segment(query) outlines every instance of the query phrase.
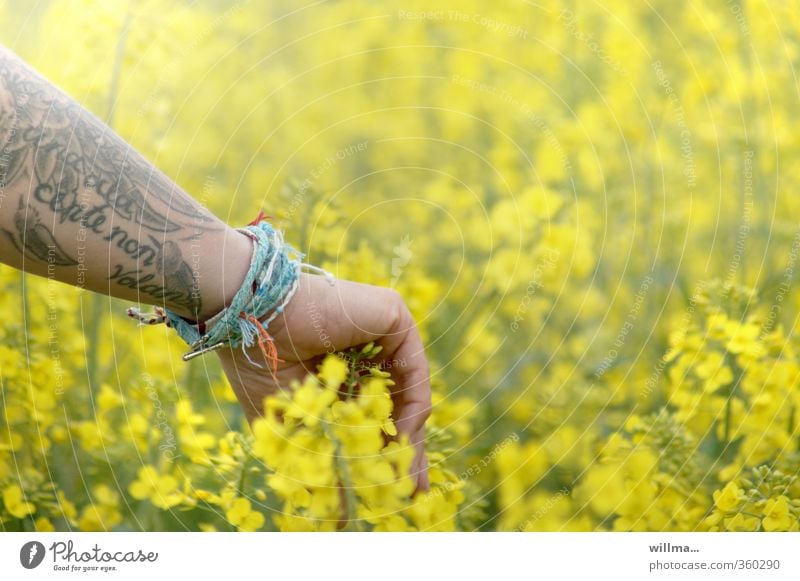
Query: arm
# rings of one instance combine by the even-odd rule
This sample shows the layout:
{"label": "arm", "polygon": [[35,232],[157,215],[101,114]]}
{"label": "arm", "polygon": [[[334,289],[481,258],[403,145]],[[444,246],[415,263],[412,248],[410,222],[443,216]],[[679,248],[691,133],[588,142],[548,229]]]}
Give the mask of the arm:
{"label": "arm", "polygon": [[[249,261],[250,239],[224,224],[151,165],[105,125],[34,72],[11,53],[0,46],[0,254],[2,261],[19,269],[120,298],[167,306],[177,313],[191,319],[205,319],[218,312],[236,291],[234,284],[244,278]],[[209,248],[221,249],[220,253],[202,252]],[[222,260],[226,254],[237,259]]]}
{"label": "arm", "polygon": [[[0,46],[0,261],[16,268],[120,298],[161,305],[191,320],[206,320],[229,304],[246,275],[252,251],[250,238],[223,223],[139,155],[105,125],[33,71],[9,51]],[[224,349],[216,352],[249,420],[258,415],[265,396],[314,370],[322,355],[373,341],[383,345],[383,361],[404,361],[403,366],[392,366],[394,414],[399,432],[408,434],[418,451],[414,467],[420,489],[427,489],[427,471],[423,450],[424,424],[430,412],[430,388],[428,366],[422,342],[412,317],[399,295],[393,290],[340,280],[333,288],[319,277],[303,274],[300,278],[297,294],[269,327],[281,361],[274,375],[252,364],[240,349]],[[254,361],[263,356],[254,347],[248,354]]]}

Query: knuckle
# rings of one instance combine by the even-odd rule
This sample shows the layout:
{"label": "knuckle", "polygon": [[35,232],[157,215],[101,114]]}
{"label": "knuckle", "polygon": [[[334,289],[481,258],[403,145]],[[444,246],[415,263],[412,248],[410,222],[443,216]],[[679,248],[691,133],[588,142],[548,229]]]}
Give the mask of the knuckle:
{"label": "knuckle", "polygon": [[423,422],[427,421],[430,417],[432,412],[432,406],[430,401],[426,401],[422,406],[420,412],[420,418]]}
{"label": "knuckle", "polygon": [[400,293],[395,289],[391,288],[387,288],[385,291],[386,299],[390,304],[395,305],[404,305],[403,299]]}
{"label": "knuckle", "polygon": [[389,322],[392,329],[395,329],[400,326],[406,317],[407,308],[400,294],[395,289],[388,289],[386,297],[387,310]]}

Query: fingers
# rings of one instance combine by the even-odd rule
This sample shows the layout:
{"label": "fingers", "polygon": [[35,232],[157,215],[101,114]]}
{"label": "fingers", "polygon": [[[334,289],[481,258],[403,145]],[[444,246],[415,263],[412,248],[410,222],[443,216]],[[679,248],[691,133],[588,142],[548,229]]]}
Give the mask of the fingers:
{"label": "fingers", "polygon": [[408,434],[411,442],[417,451],[412,468],[412,475],[415,479],[417,492],[428,490],[427,460],[424,450],[425,431],[424,426],[431,412],[431,391],[429,367],[421,337],[410,313],[403,304],[398,321],[395,326],[397,333],[390,336],[384,341],[390,345],[399,338],[399,343],[385,356],[392,359],[392,371],[396,383],[393,389],[393,399],[395,403],[394,416],[398,432]]}
{"label": "fingers", "polygon": [[410,441],[415,446],[416,452],[415,460],[412,464],[411,476],[415,479],[416,483],[415,493],[428,491],[430,487],[428,473],[428,461],[424,451],[424,429],[421,428],[411,436]]}
{"label": "fingers", "polygon": [[[394,387],[396,407],[396,421],[398,430],[408,434],[412,434],[422,429],[431,412],[431,392],[429,368],[423,345],[418,331],[412,321],[406,332],[405,336],[397,348],[391,356],[394,360],[392,370],[397,383]],[[407,318],[411,320],[410,313]]]}
{"label": "fingers", "polygon": [[353,294],[339,293],[339,307],[346,318],[349,332],[345,346],[353,346],[376,340],[384,349],[382,356],[385,362],[389,362],[395,384],[392,389],[394,408],[393,416],[399,433],[407,434],[417,451],[411,473],[416,481],[418,490],[428,490],[427,462],[424,452],[424,425],[431,412],[431,391],[429,367],[421,337],[411,314],[399,294],[394,290],[351,283],[345,290]]}
{"label": "fingers", "polygon": [[338,279],[332,287],[322,276],[302,274],[300,280],[297,293],[287,306],[283,315],[277,317],[270,326],[270,332],[275,340],[281,357],[302,360],[314,356],[346,350],[347,348],[383,338],[392,333],[391,329],[402,304],[398,294],[389,289]]}
{"label": "fingers", "polygon": [[271,328],[282,359],[302,360],[374,341],[383,346],[382,359],[391,361],[391,372],[396,385],[392,387],[394,406],[393,416],[399,433],[405,433],[412,439],[417,451],[414,466],[418,489],[427,489],[427,464],[424,455],[424,425],[431,411],[431,390],[428,364],[421,337],[411,314],[399,294],[395,290],[338,279],[333,287],[322,277],[303,274],[297,293],[286,309],[284,316],[276,319],[277,327]]}
{"label": "fingers", "polygon": [[[216,351],[224,372],[249,422],[262,415],[264,398],[274,394],[283,386],[288,386],[294,380],[300,381],[309,373],[313,371],[313,367],[308,367],[302,362],[292,362],[282,365],[276,375],[267,371],[267,363],[262,359],[262,368],[254,367],[239,349],[225,349]],[[251,353],[251,357],[255,360],[260,353]]]}

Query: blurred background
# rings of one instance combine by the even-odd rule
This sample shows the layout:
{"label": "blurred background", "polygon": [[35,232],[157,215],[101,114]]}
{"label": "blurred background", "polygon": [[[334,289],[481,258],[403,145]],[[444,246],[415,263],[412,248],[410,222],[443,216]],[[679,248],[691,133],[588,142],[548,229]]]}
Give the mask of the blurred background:
{"label": "blurred background", "polygon": [[[430,429],[432,460],[456,474],[464,497],[437,527],[465,530],[797,530],[800,507],[796,272],[800,232],[800,141],[791,128],[798,111],[799,12],[790,3],[755,0],[463,2],[51,0],[24,3],[0,0],[0,39],[115,130],[228,224],[244,225],[263,208],[309,258],[343,278],[395,287],[404,295],[424,334],[436,390]],[[239,489],[242,457],[232,450],[251,436],[236,401],[212,357],[183,364],[184,344],[163,328],[137,328],[124,315],[125,304],[1,267],[0,414],[0,522],[4,530],[228,530],[232,525],[220,503],[203,506],[203,494],[245,494],[271,531],[277,504],[266,484]],[[151,466],[176,503],[159,507],[130,493],[143,465]]]}

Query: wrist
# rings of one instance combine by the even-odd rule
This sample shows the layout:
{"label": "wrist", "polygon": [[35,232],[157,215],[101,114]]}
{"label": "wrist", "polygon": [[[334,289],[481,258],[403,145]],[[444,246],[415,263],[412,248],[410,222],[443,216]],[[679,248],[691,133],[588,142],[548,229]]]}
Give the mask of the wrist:
{"label": "wrist", "polygon": [[196,316],[196,321],[206,321],[230,305],[248,273],[253,251],[253,242],[249,237],[233,228],[227,227],[218,240],[204,244],[207,254],[201,257],[199,264],[204,267],[198,274],[199,281],[198,288],[200,303],[200,308]]}

